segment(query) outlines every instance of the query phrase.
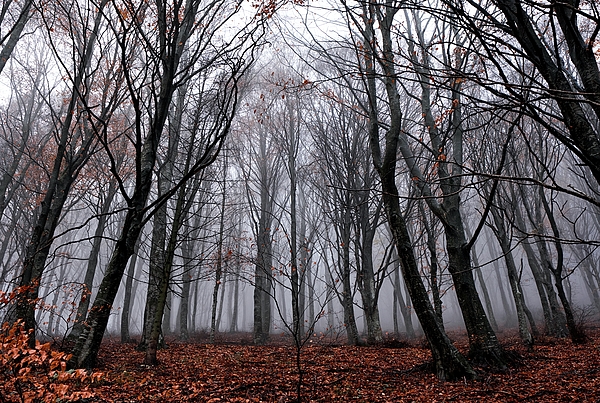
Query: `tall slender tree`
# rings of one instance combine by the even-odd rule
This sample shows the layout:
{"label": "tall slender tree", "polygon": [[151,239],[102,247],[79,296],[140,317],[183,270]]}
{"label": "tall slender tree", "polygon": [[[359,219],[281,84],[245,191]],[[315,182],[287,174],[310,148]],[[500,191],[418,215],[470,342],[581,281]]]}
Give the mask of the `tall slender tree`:
{"label": "tall slender tree", "polygon": [[[97,295],[87,320],[88,326],[81,335],[73,351],[72,366],[91,367],[95,365],[100,345],[123,274],[146,219],[152,213],[151,209],[167,201],[188,180],[214,161],[228,132],[237,102],[238,80],[245,70],[257,39],[257,23],[251,22],[248,30],[242,28],[239,34],[227,37],[218,36],[240,9],[235,5],[222,1],[207,3],[198,0],[176,1],[168,4],[161,0],[152,3],[132,2],[115,5],[111,12],[117,46],[122,50],[121,69],[134,112],[131,140],[135,153],[135,185],[131,192],[124,188],[115,167],[109,142],[102,138],[105,151],[111,161],[111,170],[119,182],[122,195],[126,200],[128,209]],[[187,172],[182,175],[181,180],[152,205],[147,205],[153,182],[152,177],[163,132],[175,90],[200,72],[210,78],[216,92],[215,101],[216,114],[213,129],[198,147],[203,150]],[[145,62],[144,68],[138,69],[131,63],[142,58]]]}

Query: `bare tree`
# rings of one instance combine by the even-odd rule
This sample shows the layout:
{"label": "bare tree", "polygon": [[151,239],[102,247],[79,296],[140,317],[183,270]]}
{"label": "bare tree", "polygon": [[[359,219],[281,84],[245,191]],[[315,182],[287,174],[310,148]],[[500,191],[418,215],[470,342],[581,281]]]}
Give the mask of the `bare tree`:
{"label": "bare tree", "polygon": [[[399,4],[389,1],[384,4],[359,2],[356,8],[344,3],[348,19],[360,30],[358,39],[361,46],[357,52],[367,97],[364,109],[368,112],[369,124],[369,139],[373,162],[381,180],[386,214],[402,264],[403,272],[417,314],[431,347],[438,377],[442,379],[454,379],[458,377],[474,377],[475,373],[466,360],[449,341],[430,303],[419,273],[407,228],[400,206],[398,189],[395,182],[396,163],[398,150],[408,151],[406,141],[406,134],[402,132],[402,112],[397,79],[392,37],[392,29],[395,16],[399,9]],[[465,315],[473,321],[473,327],[467,326],[473,341],[472,347],[480,348],[494,362],[503,365],[502,351],[482,309],[472,311],[467,311]],[[389,123],[385,124],[381,120],[380,103],[378,99],[377,84],[379,78],[383,83],[387,102],[385,106],[389,115]],[[470,304],[478,301],[473,281],[466,277],[461,285],[466,294],[475,298],[471,301],[463,300],[466,308],[477,307]],[[454,251],[457,257],[463,256],[463,261],[468,262],[468,248],[466,258],[462,255],[465,251],[462,244],[458,244]],[[380,130],[385,126],[384,147],[383,152],[381,148]],[[449,242],[460,241],[461,232],[456,232],[457,237],[454,241],[447,239],[449,254],[452,247]],[[454,211],[458,212],[457,199],[450,198]],[[471,276],[471,271],[455,273],[460,276]],[[411,176],[416,176],[417,172],[411,171]],[[376,66],[380,68],[381,74],[377,73]],[[443,152],[437,147],[434,152]],[[460,230],[460,222],[455,222]]]}
{"label": "bare tree", "polygon": [[[35,329],[34,311],[41,279],[63,207],[69,195],[70,189],[88,158],[96,142],[96,134],[101,131],[118,104],[118,89],[110,94],[101,95],[106,101],[97,111],[87,107],[93,93],[91,84],[97,69],[92,69],[93,57],[101,30],[105,30],[102,11],[108,2],[104,1],[97,5],[84,4],[68,5],[56,4],[56,8],[50,11],[56,15],[44,15],[50,45],[59,59],[63,56],[53,40],[54,36],[53,16],[59,17],[66,22],[66,27],[60,27],[78,34],[72,36],[74,40],[73,46],[81,49],[81,53],[72,61],[74,70],[65,72],[70,80],[72,94],[66,109],[58,113],[57,136],[57,152],[48,176],[47,189],[41,202],[24,261],[19,285],[26,291],[20,295],[16,310],[16,317],[23,320],[28,329]],[[84,20],[79,22],[75,17],[77,10]],[[79,23],[90,28],[83,31],[79,31]],[[68,70],[67,64],[63,64],[63,69]]]}
{"label": "bare tree", "polygon": [[[191,178],[214,161],[229,130],[237,102],[238,81],[246,67],[255,41],[256,24],[251,24],[249,31],[242,28],[239,34],[220,38],[216,37],[239,10],[235,5],[219,1],[206,4],[200,0],[176,1],[168,7],[165,2],[128,2],[110,11],[112,28],[122,55],[121,65],[128,94],[135,113],[132,124],[131,145],[135,151],[135,187],[130,191],[125,188],[115,167],[109,142],[103,139],[104,148],[111,162],[111,170],[119,183],[121,192],[127,202],[128,210],[93,306],[87,320],[88,326],[81,335],[73,351],[72,365],[79,367],[94,367],[104,331],[125,269],[144,224],[154,208],[165,202]],[[151,205],[146,205],[153,182],[152,177],[163,132],[175,90],[200,73],[204,74],[215,93],[215,114],[212,128],[205,136],[205,141],[197,145],[201,150],[198,157],[182,175],[180,181]],[[143,60],[146,64],[140,70],[135,63]],[[153,24],[147,25],[148,20],[157,22],[156,31]]]}
{"label": "bare tree", "polygon": [[3,2],[0,12],[0,24],[3,28],[0,32],[0,73],[2,73],[18,42],[20,40],[27,23],[31,17],[34,9],[34,4],[33,0],[27,0],[23,2],[19,2],[15,0],[9,0]]}

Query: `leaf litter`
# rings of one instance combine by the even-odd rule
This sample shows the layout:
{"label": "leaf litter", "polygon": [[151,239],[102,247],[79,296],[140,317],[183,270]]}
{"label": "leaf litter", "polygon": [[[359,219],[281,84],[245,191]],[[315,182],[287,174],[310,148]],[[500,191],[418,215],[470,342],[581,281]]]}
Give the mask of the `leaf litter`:
{"label": "leaf litter", "polygon": [[[354,347],[328,344],[317,338],[302,349],[301,359],[303,372],[302,401],[309,402],[578,402],[600,402],[600,330],[589,331],[590,341],[583,345],[573,345],[568,339],[540,338],[531,353],[522,347],[514,335],[505,335],[502,339],[504,347],[520,359],[507,372],[495,373],[479,368],[480,379],[473,381],[441,382],[434,377],[430,365],[431,356],[424,342],[388,343],[374,347]],[[105,374],[104,381],[94,387],[95,396],[91,401],[123,403],[138,402],[295,402],[298,377],[295,358],[296,349],[280,340],[273,345],[254,346],[230,340],[215,344],[171,341],[158,355],[160,365],[155,367],[142,366],[144,352],[137,352],[134,345],[108,341],[102,345],[99,370]],[[466,352],[467,346],[464,335],[454,334],[453,338],[461,351]]]}

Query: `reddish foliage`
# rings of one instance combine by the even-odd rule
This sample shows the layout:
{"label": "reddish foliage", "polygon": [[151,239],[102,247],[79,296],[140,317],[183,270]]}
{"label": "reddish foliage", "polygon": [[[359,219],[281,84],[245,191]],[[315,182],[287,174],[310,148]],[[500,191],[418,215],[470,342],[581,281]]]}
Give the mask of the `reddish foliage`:
{"label": "reddish foliage", "polygon": [[[309,345],[303,351],[302,359],[305,372],[303,394],[305,401],[324,402],[437,402],[446,401],[469,402],[553,402],[600,401],[600,331],[591,332],[591,341],[584,345],[573,346],[567,339],[547,339],[540,341],[533,352],[527,352],[519,346],[516,338],[505,337],[503,341],[508,350],[520,356],[519,364],[506,373],[482,373],[479,381],[443,383],[438,381],[423,364],[431,358],[428,350],[417,344],[400,348]],[[101,353],[101,371],[105,373],[105,383],[93,388],[97,396],[92,401],[124,402],[142,401],[147,402],[286,402],[294,400],[297,375],[295,368],[295,352],[292,347],[279,345],[259,347],[236,344],[185,344],[172,342],[167,349],[159,352],[160,366],[153,368],[142,366],[143,354],[135,351],[134,346],[106,342]],[[466,344],[458,342],[459,348],[464,349]]]}
{"label": "reddish foliage", "polygon": [[13,402],[30,403],[68,401],[74,401],[93,397],[94,395],[89,389],[90,384],[101,379],[102,373],[93,373],[89,374],[84,370],[66,371],[66,363],[69,358],[67,354],[51,350],[50,343],[43,344],[37,341],[34,347],[29,347],[29,334],[24,330],[21,321],[12,325],[5,323],[1,326],[0,337],[0,402]]}

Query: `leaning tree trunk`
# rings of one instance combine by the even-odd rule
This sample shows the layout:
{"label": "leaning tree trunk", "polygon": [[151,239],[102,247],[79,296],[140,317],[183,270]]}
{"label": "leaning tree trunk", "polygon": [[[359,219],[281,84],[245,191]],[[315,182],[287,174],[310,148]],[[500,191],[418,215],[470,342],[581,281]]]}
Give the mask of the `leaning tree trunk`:
{"label": "leaning tree trunk", "polygon": [[594,50],[583,37],[579,27],[584,24],[577,22],[579,2],[569,1],[552,3],[550,18],[558,20],[564,40],[569,48],[568,54],[573,65],[579,74],[580,84],[584,89],[578,91],[574,89],[573,81],[569,75],[573,73],[564,69],[562,61],[559,56],[550,52],[535,23],[523,6],[529,4],[520,0],[493,0],[506,18],[501,28],[517,40],[527,58],[537,69],[548,85],[547,94],[555,101],[561,112],[563,122],[570,135],[554,132],[555,137],[575,153],[590,170],[597,182],[600,183],[600,140],[598,136],[597,121],[600,117],[600,70]]}
{"label": "leaning tree trunk", "polygon": [[[22,3],[20,2],[15,2],[15,4],[21,4],[21,8],[18,12],[18,15],[13,26],[5,26],[5,31],[2,35],[10,34],[4,37],[3,38],[3,44],[2,49],[0,52],[0,73],[2,72],[12,54],[17,43],[22,36],[23,31],[32,14],[31,9],[34,3],[34,0],[27,0]],[[6,11],[3,6],[3,13],[4,15],[1,21],[8,25],[8,19],[5,13]],[[12,2],[3,3],[4,6]]]}
{"label": "leaning tree trunk", "polygon": [[[123,223],[121,235],[117,241],[112,255],[107,266],[104,277],[99,287],[97,295],[87,320],[87,326],[81,334],[73,351],[69,366],[91,368],[95,366],[100,346],[110,315],[112,307],[128,261],[134,251],[137,240],[142,229],[143,217],[143,210],[146,198],[150,190],[150,179],[133,200],[137,202],[128,211]],[[151,169],[146,173],[151,176]]]}
{"label": "leaning tree trunk", "polygon": [[[419,59],[414,43],[420,43],[424,50],[427,45],[419,32],[417,42],[413,41],[409,42],[408,51],[411,56],[422,90],[420,100],[423,123],[429,133],[431,156],[435,161],[437,177],[442,195],[442,203],[439,202],[410,147],[410,141],[407,134],[398,129],[401,140],[398,145],[410,172],[412,183],[416,186],[431,210],[440,220],[444,228],[448,258],[448,270],[451,275],[469,339],[470,349],[470,356],[502,370],[506,369],[508,359],[496,336],[487,316],[475,285],[470,256],[474,238],[467,242],[464,226],[464,221],[460,212],[464,161],[463,160],[463,124],[461,92],[461,83],[465,81],[458,75],[463,67],[463,55],[459,52],[455,53],[452,64],[444,67],[453,71],[454,76],[449,77],[451,102],[447,133],[441,133],[441,125],[437,122],[432,107],[432,89],[431,78],[434,74],[429,64],[428,54],[423,54],[423,60]],[[382,66],[390,82],[386,87],[388,91],[388,99],[395,98],[400,109],[399,95],[396,83],[391,77],[395,77],[391,39],[384,36],[389,54]],[[419,18],[414,19],[417,31],[422,31]],[[473,236],[478,236],[479,229]]]}
{"label": "leaning tree trunk", "polygon": [[55,182],[49,186],[46,199],[42,204],[42,212],[38,215],[31,239],[27,248],[23,266],[24,266],[19,282],[19,292],[17,296],[16,319],[22,320],[26,330],[31,330],[30,344],[34,342],[36,325],[35,316],[35,310],[38,303],[40,286],[46,264],[46,260],[51,248],[52,243],[61,212],[74,179],[73,173],[65,171]]}
{"label": "leaning tree trunk", "polygon": [[393,183],[394,173],[390,175],[382,175],[382,183],[384,177],[388,177],[383,188],[384,200],[389,224],[391,228],[398,253],[401,258],[401,267],[415,311],[430,345],[436,370],[436,374],[439,379],[448,380],[467,378],[475,378],[476,374],[467,361],[453,345],[446,335],[438,317],[430,303],[427,292],[422,282],[404,219],[400,211],[397,191]]}
{"label": "leaning tree trunk", "polygon": [[[74,347],[72,357],[69,362],[70,366],[91,368],[95,366],[102,339],[108,323],[114,301],[116,296],[129,259],[133,253],[144,224],[145,208],[152,186],[152,176],[157,156],[158,141],[161,136],[167,116],[173,90],[160,99],[155,115],[154,124],[151,128],[148,137],[140,149],[138,157],[140,162],[136,167],[136,184],[133,194],[128,200],[128,210],[121,227],[121,233],[116,243],[97,294],[96,298],[88,316],[87,325]],[[162,79],[168,83],[172,82],[174,72],[165,72]],[[141,119],[142,114],[138,107],[137,118]],[[142,138],[141,134],[137,137]]]}
{"label": "leaning tree trunk", "polygon": [[[544,189],[540,186],[539,191],[539,196],[551,227],[554,238],[554,243],[557,254],[557,263],[554,268],[548,258],[546,264],[549,271],[551,271],[554,277],[556,289],[565,313],[567,326],[571,339],[574,344],[581,344],[586,342],[587,338],[582,329],[576,324],[571,304],[564,289],[563,280],[563,270],[564,264],[563,251],[560,236],[560,232],[552,210],[545,195]],[[543,227],[543,223],[540,219],[539,224],[539,228]]]}
{"label": "leaning tree trunk", "polygon": [[[523,343],[528,349],[532,349],[534,341],[532,333],[529,330],[527,323],[525,298],[523,294],[517,269],[515,264],[509,239],[506,230],[503,218],[497,207],[492,206],[491,211],[495,226],[492,228],[500,246],[506,266],[510,285],[517,311],[517,315],[519,331],[520,336]],[[532,323],[532,329],[535,327]]]}
{"label": "leaning tree trunk", "polygon": [[[562,320],[560,314],[554,321],[554,314],[551,308],[550,297],[548,290],[544,283],[546,282],[545,276],[531,245],[527,239],[521,239],[520,242],[524,251],[536,285],[542,308],[546,330],[550,334],[558,337],[562,337],[566,334],[564,330],[566,327],[566,320]],[[527,230],[524,220],[521,213],[520,208],[515,208],[515,222],[517,227],[521,233],[526,234]],[[550,287],[550,292],[554,293],[554,289]]]}
{"label": "leaning tree trunk", "polygon": [[469,355],[475,359],[492,365],[500,369],[505,369],[507,364],[507,358],[490,324],[476,289],[470,259],[470,250],[465,248],[466,242],[461,222],[458,227],[446,227],[446,234],[449,268],[453,281],[469,339],[470,349]]}

